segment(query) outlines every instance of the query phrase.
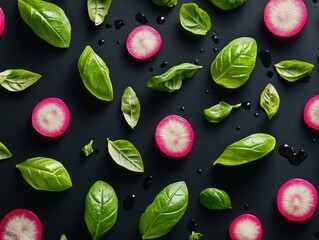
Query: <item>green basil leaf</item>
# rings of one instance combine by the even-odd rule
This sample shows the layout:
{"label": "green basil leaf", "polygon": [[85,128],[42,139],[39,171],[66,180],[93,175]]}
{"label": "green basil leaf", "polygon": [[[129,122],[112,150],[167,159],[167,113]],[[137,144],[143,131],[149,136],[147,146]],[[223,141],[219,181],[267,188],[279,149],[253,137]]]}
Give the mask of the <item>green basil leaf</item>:
{"label": "green basil leaf", "polygon": [[0,160],[8,159],[8,158],[12,157],[12,155],[8,148],[1,142],[0,143]]}
{"label": "green basil leaf", "polygon": [[113,226],[116,222],[118,214],[118,199],[116,194],[113,188],[107,183],[100,180],[95,182],[89,190],[85,199],[85,205],[84,218],[88,229],[92,237],[92,240],[97,240],[103,237],[106,233],[110,231]]}
{"label": "green basil leaf", "polygon": [[67,17],[62,9],[56,5],[52,3],[41,0],[18,0],[18,8],[21,16],[27,25],[31,27],[35,34],[53,46],[63,48],[68,48],[70,44],[71,38],[71,25]]}
{"label": "green basil leaf", "polygon": [[242,37],[233,40],[224,47],[218,54],[212,63],[210,68],[210,72],[213,79],[217,84],[222,86],[226,88],[233,89],[237,88],[243,85],[249,78],[255,66],[257,54],[257,44],[255,39],[247,37]]}
{"label": "green basil leaf", "polygon": [[204,110],[203,113],[204,117],[210,122],[214,123],[218,123],[222,121],[227,118],[232,111],[233,109],[238,108],[242,105],[241,104],[231,105],[223,101],[222,101],[217,104],[209,108]]}
{"label": "green basil leaf", "polygon": [[305,77],[309,76],[313,69],[314,65],[310,63],[302,61],[296,60],[286,60],[278,63],[274,65],[278,74],[284,79],[290,82],[294,82]]}
{"label": "green basil leaf", "polygon": [[136,95],[136,94],[133,89],[129,86],[124,90],[121,101],[121,110],[123,114],[126,121],[132,129],[137,125],[140,115],[140,103],[138,98]]}
{"label": "green basil leaf", "polygon": [[60,240],[67,240],[67,239],[66,235],[62,234],[60,238]]}
{"label": "green basil leaf", "polygon": [[203,206],[209,209],[221,210],[226,209],[231,209],[232,207],[230,198],[228,194],[224,191],[219,189],[213,188],[206,188],[200,192],[200,201]]}
{"label": "green basil leaf", "polygon": [[191,235],[189,236],[189,240],[197,240],[201,239],[203,235],[201,233],[192,231]]}
{"label": "green basil leaf", "polygon": [[68,172],[60,162],[51,158],[41,157],[33,157],[35,158],[30,158],[21,163],[16,165],[16,166],[20,171],[23,177],[33,188],[37,190],[52,191],[52,192],[59,191],[63,191],[72,187],[72,182]]}
{"label": "green basil leaf", "polygon": [[185,181],[181,181],[170,184],[158,193],[153,202],[149,205],[141,216],[139,222],[139,229],[143,240],[146,239],[152,239],[160,237],[166,234],[172,230],[176,224],[180,221],[184,214],[187,208],[188,204],[188,190]]}
{"label": "green basil leaf", "polygon": [[231,10],[239,7],[246,3],[247,0],[208,0],[217,7],[223,10]]}
{"label": "green basil leaf", "polygon": [[188,31],[194,34],[202,35],[206,35],[206,33],[210,30],[211,26],[211,22],[210,17],[207,12],[200,8],[199,8],[197,4],[193,3],[184,3],[186,4],[182,4],[179,13],[180,22],[183,28]]}
{"label": "green basil leaf", "polygon": [[160,75],[154,76],[147,82],[147,86],[154,90],[161,91],[172,92],[180,89],[182,85],[182,81],[187,78],[191,78],[196,72],[199,69],[203,67],[194,64],[188,63],[182,63],[171,68],[164,73]]}
{"label": "green basil leaf", "polygon": [[274,86],[270,83],[269,82],[263,91],[260,96],[260,106],[266,111],[268,118],[269,119],[270,119],[278,112],[280,104],[280,98],[278,93]]}
{"label": "green basil leaf", "polygon": [[88,13],[90,18],[95,24],[97,26],[103,23],[106,15],[108,14],[109,9],[112,2],[112,0],[87,0],[87,5]]}
{"label": "green basil leaf", "polygon": [[144,167],[143,162],[141,156],[139,152],[132,143],[126,140],[119,140],[111,141],[111,140],[107,138],[108,144],[108,149],[109,153],[114,161],[119,165],[131,171],[136,172],[144,172]]}
{"label": "green basil leaf", "polygon": [[264,133],[255,133],[244,138],[229,145],[213,164],[213,165],[220,164],[228,166],[234,166],[243,164],[251,162],[259,159],[271,152],[274,148],[276,143],[276,139],[272,136],[268,134]]}
{"label": "green basil leaf", "polygon": [[16,92],[21,91],[29,87],[39,80],[42,76],[38,74],[27,70],[21,69],[9,69],[0,73],[0,85],[6,89],[12,92]]}
{"label": "green basil leaf", "polygon": [[93,145],[93,140],[89,140],[91,141],[83,147],[82,150],[83,154],[87,157],[94,152]]}
{"label": "green basil leaf", "polygon": [[78,69],[83,82],[88,91],[92,94],[97,98],[101,100],[108,101],[113,101],[113,88],[110,77],[109,70],[102,58],[96,54],[90,46],[86,46],[80,57],[78,61]]}
{"label": "green basil leaf", "polygon": [[177,5],[178,1],[179,0],[152,0],[153,3],[160,6],[172,7],[176,5]]}

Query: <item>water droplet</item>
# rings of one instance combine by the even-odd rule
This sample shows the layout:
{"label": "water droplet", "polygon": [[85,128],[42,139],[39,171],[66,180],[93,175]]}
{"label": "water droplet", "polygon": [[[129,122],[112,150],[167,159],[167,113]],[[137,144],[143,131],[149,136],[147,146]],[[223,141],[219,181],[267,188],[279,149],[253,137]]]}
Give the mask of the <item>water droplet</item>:
{"label": "water droplet", "polygon": [[161,63],[160,67],[163,68],[167,66],[168,62],[166,61],[165,61]]}
{"label": "water droplet", "polygon": [[204,51],[203,47],[202,49],[201,47],[199,51],[201,52],[199,53],[201,53],[205,52]]}
{"label": "water droplet", "polygon": [[116,42],[117,45],[120,45],[121,43],[120,39],[119,41],[118,39]]}
{"label": "water droplet", "polygon": [[214,49],[213,47],[213,51],[215,54],[218,50],[218,48],[216,46]]}
{"label": "water droplet", "polygon": [[149,71],[151,72],[155,69],[153,67],[149,67]]}
{"label": "water droplet", "polygon": [[296,153],[293,147],[292,147],[287,144],[283,144],[279,147],[278,151],[281,155],[288,159],[288,160],[292,165],[297,166],[301,164],[307,157],[307,153],[302,149],[301,149]]}
{"label": "water droplet", "polygon": [[273,77],[274,73],[271,71],[267,71],[267,75],[269,78]]}
{"label": "water droplet", "polygon": [[100,39],[99,41],[98,39],[98,45],[100,45],[100,46],[104,44],[105,42],[105,40],[104,39]]}
{"label": "water droplet", "polygon": [[153,176],[149,175],[151,176],[146,176],[148,177],[144,178],[143,183],[143,188],[146,190],[150,188],[152,184],[153,180]]}
{"label": "water droplet", "polygon": [[135,16],[135,18],[138,22],[142,24],[146,24],[148,21],[144,14],[142,13],[137,13]]}
{"label": "water droplet", "polygon": [[241,129],[240,125],[239,127],[238,125],[236,128],[237,131]]}
{"label": "water droplet", "polygon": [[259,117],[259,113],[257,111],[255,114],[255,117]]}
{"label": "water droplet", "polygon": [[198,65],[199,61],[199,59],[195,59],[193,63],[196,65]]}
{"label": "water droplet", "polygon": [[313,138],[312,141],[314,144],[316,142],[316,138]]}
{"label": "water droplet", "polygon": [[261,61],[263,66],[267,68],[271,66],[272,61],[271,56],[269,50],[260,50],[262,51],[258,52],[258,57],[259,57]]}
{"label": "water droplet", "polygon": [[181,110],[184,111],[185,109],[184,105],[183,107],[182,105]]}
{"label": "water droplet", "polygon": [[114,23],[115,28],[118,30],[122,28],[125,24],[124,21],[119,19],[120,20],[115,20]]}
{"label": "water droplet", "polygon": [[198,169],[197,170],[197,174],[200,175],[202,174],[202,169],[200,168]]}
{"label": "water droplet", "polygon": [[319,1],[317,0],[313,0],[313,3],[317,3]]}
{"label": "water droplet", "polygon": [[249,102],[242,102],[241,105],[244,109],[249,110],[251,109],[251,103]]}
{"label": "water droplet", "polygon": [[190,231],[195,231],[196,227],[197,229],[197,224],[194,218],[192,219],[191,219],[187,225],[187,229]]}
{"label": "water droplet", "polygon": [[133,209],[134,206],[136,201],[136,196],[135,194],[131,194],[127,196],[124,200],[123,205],[123,209],[127,211]]}
{"label": "water droplet", "polygon": [[156,22],[159,24],[164,24],[165,22],[165,17],[163,16],[159,16],[158,18],[157,16]]}
{"label": "water droplet", "polygon": [[207,94],[211,92],[210,91],[208,88],[206,91]]}
{"label": "water droplet", "polygon": [[249,210],[250,206],[247,204],[245,204],[244,207],[245,210]]}

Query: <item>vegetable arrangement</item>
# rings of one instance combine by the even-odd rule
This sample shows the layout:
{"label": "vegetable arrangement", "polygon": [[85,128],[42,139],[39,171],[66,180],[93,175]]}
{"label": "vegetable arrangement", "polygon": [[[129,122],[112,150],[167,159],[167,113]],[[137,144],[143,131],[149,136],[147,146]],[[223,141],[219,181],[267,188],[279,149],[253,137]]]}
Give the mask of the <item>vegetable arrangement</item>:
{"label": "vegetable arrangement", "polygon": [[[209,67],[185,61],[172,67],[160,74],[154,74],[146,83],[146,87],[156,91],[171,93],[181,89],[184,79],[197,78],[197,70],[206,71],[217,85],[232,91],[241,87],[250,79],[257,63],[258,48],[256,39],[248,36],[236,37],[225,45],[213,59]],[[162,237],[171,232],[184,216],[189,204],[188,186],[184,180],[167,184],[140,215],[138,227],[142,239],[154,239]],[[52,3],[41,0],[17,0],[19,13],[22,19],[36,35],[54,47],[69,48],[71,43],[71,23],[62,8]],[[92,239],[102,239],[113,227],[117,221],[119,210],[119,200],[113,187],[104,181],[98,180],[88,190],[84,203],[84,220]],[[162,153],[161,157],[183,158],[192,159],[191,151],[201,136],[196,131],[196,126],[185,118],[176,114],[167,114],[154,128],[154,143]],[[71,191],[73,184],[70,174],[61,162],[49,157],[33,157],[15,165],[25,180],[34,190],[53,192]],[[96,98],[105,102],[117,101],[117,79],[111,80],[112,69],[108,67],[102,57],[87,44],[77,60],[77,73],[85,88]],[[278,211],[289,220],[305,221],[314,215],[318,202],[317,190],[310,182],[300,179],[294,179],[282,185],[277,196]],[[293,4],[288,6],[287,0],[269,0],[264,10],[264,23],[272,34],[285,38],[290,37],[300,32],[307,20],[307,8],[301,0],[292,0]],[[215,169],[216,165],[235,166],[246,164],[263,158],[276,148],[276,137],[266,133],[256,132],[229,145],[212,164]],[[58,97],[48,97],[37,103],[32,112],[31,122],[35,130],[45,137],[56,137],[65,133],[69,126],[71,113],[68,106]],[[154,61],[160,57],[159,51],[166,44],[164,35],[151,26],[143,24],[128,31],[125,44],[126,51],[140,64],[146,64],[150,61]],[[154,5],[172,8],[177,5],[180,26],[191,35],[200,35],[204,39],[212,29],[210,14],[195,3],[186,3],[178,5],[177,1],[150,0]],[[128,172],[142,174],[148,170],[144,165],[144,151],[135,147],[134,142],[124,139],[111,140],[106,138],[109,159]],[[27,209],[17,209],[4,217],[0,225],[0,233],[17,236],[22,224],[29,224],[24,230],[34,239],[42,239],[42,226],[38,217]],[[127,86],[122,93],[119,108],[130,131],[140,128],[139,120],[143,117],[143,104],[131,86]],[[0,86],[11,92],[21,92],[36,83],[43,75],[23,69],[8,69],[0,73]],[[232,239],[261,239],[263,230],[260,220],[252,214],[241,214],[229,224],[229,234]],[[314,68],[314,63],[297,60],[283,60],[273,65],[280,78],[292,83],[310,76]],[[213,187],[207,187],[199,192],[197,197],[203,208],[210,210],[226,210],[231,211],[235,208],[232,203],[231,196],[226,191]],[[266,113],[268,120],[272,119],[278,112],[281,104],[279,93],[272,83],[268,83],[260,94],[259,105]],[[229,104],[227,99],[206,109],[201,109],[204,117],[209,123],[219,123],[226,120],[235,109],[242,107],[242,103]],[[90,20],[97,26],[103,24],[111,8],[111,0],[87,0],[87,12]],[[314,96],[305,105],[303,115],[305,123],[312,129],[318,130],[318,96]],[[213,5],[223,11],[234,10],[246,4],[246,0],[229,1],[209,0]],[[85,157],[95,154],[92,139],[80,149]],[[0,141],[0,161],[14,156],[4,144]],[[4,13],[0,7],[0,37],[3,33],[5,22]],[[188,239],[201,239],[204,235],[196,231],[192,231]],[[60,233],[60,239],[67,239],[67,235]],[[291,18],[296,18],[297,24],[291,22]],[[282,19],[282,15],[290,15]],[[23,215],[24,219],[20,219],[19,215]],[[20,221],[14,221],[18,216]]]}

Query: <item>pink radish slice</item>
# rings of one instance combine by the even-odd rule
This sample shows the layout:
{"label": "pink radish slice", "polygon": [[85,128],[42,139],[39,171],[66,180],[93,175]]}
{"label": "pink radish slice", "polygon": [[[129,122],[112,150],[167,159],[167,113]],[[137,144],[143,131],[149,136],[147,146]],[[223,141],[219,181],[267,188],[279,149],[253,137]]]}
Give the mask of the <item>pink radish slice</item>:
{"label": "pink radish slice", "polygon": [[257,240],[261,239],[263,230],[262,229],[262,225],[260,221],[256,216],[249,214],[242,214],[235,218],[231,223],[229,227],[229,233],[232,240]]}
{"label": "pink radish slice", "polygon": [[162,40],[161,36],[158,31],[151,27],[146,25],[142,25],[135,28],[130,32],[126,40],[126,45],[127,49],[131,56],[132,56],[137,59],[143,60],[151,57],[157,53],[160,49],[162,45]]}
{"label": "pink radish slice", "polygon": [[3,34],[5,26],[5,16],[3,11],[0,7],[0,36]]}
{"label": "pink radish slice", "polygon": [[34,128],[41,134],[48,137],[56,137],[64,133],[67,129],[69,125],[70,121],[70,112],[67,106],[61,99],[54,97],[50,97],[44,99],[37,104],[34,108],[32,114],[32,123]]}
{"label": "pink radish slice", "polygon": [[0,240],[15,239],[42,240],[42,225],[40,219],[32,212],[26,209],[15,209],[8,213],[2,220],[0,224]]}
{"label": "pink radish slice", "polygon": [[290,37],[295,35],[300,32],[306,23],[308,16],[308,12],[306,6],[302,0],[269,0],[264,9],[264,22],[269,31],[276,35],[280,37]]}
{"label": "pink radish slice", "polygon": [[303,115],[305,123],[310,127],[316,130],[319,130],[319,94],[318,94],[309,99],[305,105]]}
{"label": "pink radish slice", "polygon": [[169,115],[161,120],[157,126],[155,132],[155,140],[158,147],[162,152],[169,156],[178,158],[186,156],[192,148],[194,140],[194,133],[193,129],[191,125],[187,120],[180,116],[176,115]]}
{"label": "pink radish slice", "polygon": [[277,206],[281,214],[288,219],[294,221],[304,221],[310,218],[314,213],[317,207],[318,201],[318,195],[317,191],[313,185],[309,182],[303,179],[295,178],[289,180],[282,185],[279,190],[277,196]]}

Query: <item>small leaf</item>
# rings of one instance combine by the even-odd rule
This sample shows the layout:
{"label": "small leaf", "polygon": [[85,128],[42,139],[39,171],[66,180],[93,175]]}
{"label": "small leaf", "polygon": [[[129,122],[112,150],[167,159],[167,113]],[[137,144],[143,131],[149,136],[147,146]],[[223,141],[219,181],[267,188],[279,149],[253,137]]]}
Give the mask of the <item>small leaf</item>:
{"label": "small leaf", "polygon": [[260,99],[260,106],[266,111],[268,118],[269,119],[270,119],[278,112],[280,104],[280,98],[278,93],[274,86],[270,83],[269,82],[261,94]]}
{"label": "small leaf", "polygon": [[144,172],[144,167],[142,159],[140,154],[133,144],[126,140],[119,140],[111,141],[111,140],[107,138],[108,144],[108,149],[109,153],[114,161],[119,165],[131,171],[136,172]]}
{"label": "small leaf", "polygon": [[296,60],[286,60],[278,63],[274,65],[278,74],[284,79],[290,82],[294,82],[303,78],[309,76],[313,69],[314,65],[310,63],[302,61]]}
{"label": "small leaf", "polygon": [[200,192],[200,201],[203,206],[209,209],[223,210],[224,209],[232,209],[231,202],[229,195],[224,191],[219,189],[213,188],[207,188]]}
{"label": "small leaf", "polygon": [[8,159],[8,158],[12,157],[12,155],[8,148],[1,142],[0,143],[0,160]]}
{"label": "small leaf", "polygon": [[87,5],[88,13],[90,18],[95,24],[97,26],[103,23],[106,15],[107,15],[110,8],[110,6],[112,2],[112,0],[87,0]]}
{"label": "small leaf", "polygon": [[241,104],[231,105],[223,101],[221,101],[221,102],[209,108],[204,110],[203,113],[204,117],[210,122],[214,123],[218,123],[222,121],[227,118],[232,111],[233,109],[238,108],[242,105]]}
{"label": "small leaf", "polygon": [[62,234],[60,238],[60,240],[67,240],[67,239],[66,235]]}
{"label": "small leaf", "polygon": [[121,110],[123,114],[126,121],[132,129],[137,125],[140,115],[140,104],[139,100],[134,91],[131,87],[127,87],[124,92],[122,96],[121,103]]}
{"label": "small leaf", "polygon": [[41,157],[33,157],[35,158],[30,158],[21,163],[16,165],[16,166],[20,171],[23,177],[34,189],[48,191],[63,191],[72,187],[72,182],[68,172],[60,162],[51,158]]}
{"label": "small leaf", "polygon": [[89,140],[91,141],[82,148],[82,152],[84,153],[85,157],[87,157],[94,152],[93,145],[93,140]]}
{"label": "small leaf", "polygon": [[271,152],[274,148],[276,143],[276,139],[272,136],[268,134],[264,133],[256,133],[248,136],[244,138],[229,145],[219,157],[214,161],[213,165],[220,164],[228,166],[234,166],[243,164],[251,162],[259,159]]}
{"label": "small leaf", "polygon": [[27,70],[21,69],[9,69],[0,73],[0,85],[6,89],[12,92],[16,92],[21,91],[29,87],[39,80],[42,76],[38,74]]}
{"label": "small leaf", "polygon": [[107,232],[111,230],[117,219],[118,211],[118,199],[114,190],[109,184],[103,181],[97,180],[92,186],[89,190],[85,199],[85,203],[84,218],[89,231],[91,235],[93,240],[97,240],[103,237]]}
{"label": "small leaf", "polygon": [[191,235],[189,236],[189,240],[197,240],[201,239],[203,235],[201,233],[192,231]]}

